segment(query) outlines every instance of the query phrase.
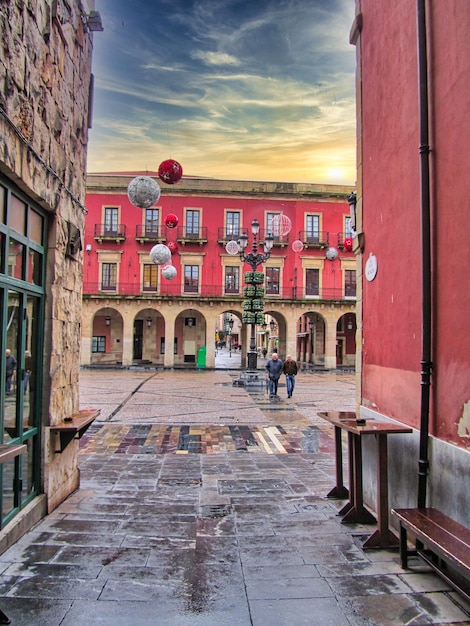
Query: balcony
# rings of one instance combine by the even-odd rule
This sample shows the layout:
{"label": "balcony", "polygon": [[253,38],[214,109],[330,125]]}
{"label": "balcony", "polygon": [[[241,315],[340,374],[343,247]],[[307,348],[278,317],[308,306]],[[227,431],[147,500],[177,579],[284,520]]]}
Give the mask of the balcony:
{"label": "balcony", "polygon": [[[179,283],[162,283],[153,288],[135,283],[119,283],[115,285],[103,285],[97,282],[83,282],[83,296],[109,298],[136,297],[145,299],[152,298],[213,298],[240,301],[244,299],[242,286],[238,291],[234,287],[227,290],[226,285],[202,284],[185,288]],[[345,294],[343,288],[321,288],[318,294],[312,293],[307,295],[303,295],[303,289],[299,287],[294,288],[290,286],[280,290],[280,293],[266,293],[265,301],[277,302],[281,300],[300,301],[312,300],[321,301],[355,301],[355,291],[351,285]]]}
{"label": "balcony", "polygon": [[113,225],[103,224],[94,224],[94,239],[100,243],[104,241],[113,241],[118,243],[124,241],[126,238],[126,224],[117,224]]}
{"label": "balcony", "polygon": [[192,228],[188,228],[188,226],[177,226],[177,242],[183,245],[190,243],[197,243],[202,246],[208,242],[207,227]]}
{"label": "balcony", "polygon": [[329,231],[320,231],[316,232],[306,231],[300,231],[298,238],[304,244],[304,248],[316,248],[321,249],[329,247]]}
{"label": "balcony", "polygon": [[271,230],[267,229],[260,229],[259,236],[259,244],[263,245],[267,234],[269,233],[273,235],[273,247],[286,247],[289,243],[289,234],[283,235],[274,235]]}
{"label": "balcony", "polygon": [[217,240],[218,244],[226,245],[230,241],[238,241],[241,234],[248,234],[248,228],[240,228],[236,229],[228,227],[219,227],[218,229]]}
{"label": "balcony", "polygon": [[161,232],[162,230],[160,226],[147,226],[140,224],[136,226],[136,241],[142,244],[147,242],[156,243],[162,243],[166,241],[166,236]]}

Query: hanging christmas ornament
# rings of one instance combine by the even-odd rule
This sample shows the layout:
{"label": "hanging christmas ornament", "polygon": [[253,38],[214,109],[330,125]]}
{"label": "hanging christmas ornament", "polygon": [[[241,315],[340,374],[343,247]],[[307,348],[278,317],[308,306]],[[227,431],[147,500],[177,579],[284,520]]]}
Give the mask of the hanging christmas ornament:
{"label": "hanging christmas ornament", "polygon": [[149,208],[157,202],[160,197],[161,190],[159,186],[151,177],[145,176],[138,176],[129,183],[127,191],[128,197],[131,203],[136,206],[143,209]]}
{"label": "hanging christmas ornament", "polygon": [[182,178],[183,172],[182,166],[176,161],[172,159],[169,159],[162,162],[159,167],[158,171],[158,175],[160,179],[164,182],[168,184],[175,184]]}
{"label": "hanging christmas ornament", "polygon": [[236,240],[231,240],[226,244],[225,248],[227,253],[231,255],[235,255],[239,253],[240,247],[239,249],[239,245]]}
{"label": "hanging christmas ornament", "polygon": [[332,261],[338,258],[338,251],[337,249],[333,247],[329,247],[326,252],[326,258],[331,261]]}
{"label": "hanging christmas ornament", "polygon": [[177,225],[179,220],[177,216],[173,213],[169,213],[165,218],[165,225],[169,228],[175,228]]}
{"label": "hanging christmas ornament", "polygon": [[165,279],[170,280],[174,279],[177,275],[177,271],[175,267],[171,265],[168,265],[163,268],[162,269],[162,275]]}
{"label": "hanging christmas ornament", "polygon": [[273,217],[271,221],[271,230],[274,236],[285,236],[290,232],[292,225],[291,221],[289,217],[281,213]]}
{"label": "hanging christmas ornament", "polygon": [[347,239],[346,237],[343,243],[344,249],[349,252],[352,251],[353,247],[353,242],[352,238],[348,237]]}
{"label": "hanging christmas ornament", "polygon": [[300,240],[295,240],[292,244],[292,250],[295,252],[300,252],[304,249],[304,245],[302,241]]}
{"label": "hanging christmas ornament", "polygon": [[171,252],[167,246],[163,244],[157,244],[151,249],[150,254],[150,258],[152,262],[158,265],[163,265],[169,261],[171,257]]}
{"label": "hanging christmas ornament", "polygon": [[171,253],[171,254],[175,254],[178,250],[178,245],[177,243],[173,241],[170,241],[166,244]]}

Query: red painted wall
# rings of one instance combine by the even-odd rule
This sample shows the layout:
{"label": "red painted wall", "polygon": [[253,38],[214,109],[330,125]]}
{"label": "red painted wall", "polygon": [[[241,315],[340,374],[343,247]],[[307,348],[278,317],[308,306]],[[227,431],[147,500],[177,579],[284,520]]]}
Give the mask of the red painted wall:
{"label": "red painted wall", "polygon": [[[292,223],[288,246],[281,248],[274,246],[272,257],[279,255],[285,257],[282,291],[285,297],[290,297],[292,292],[294,268],[297,268],[299,297],[303,279],[301,256],[309,255],[324,259],[326,251],[312,248],[306,249],[299,254],[292,251],[291,244],[305,228],[304,219],[305,212],[322,213],[321,231],[330,231],[330,245],[337,248],[338,241],[337,234],[344,231],[344,216],[349,214],[349,206],[346,202],[257,198],[226,196],[214,197],[191,195],[186,196],[164,195],[166,189],[162,183],[162,194],[156,206],[160,208],[161,224],[168,213],[175,213],[179,219],[179,225],[183,225],[184,208],[200,208],[202,212],[201,226],[208,228],[208,243],[201,246],[197,243],[179,244],[179,252],[199,252],[204,254],[203,274],[200,278],[200,283],[203,288],[202,295],[214,295],[205,293],[209,287],[223,286],[224,279],[220,255],[226,253],[223,245],[217,243],[218,229],[224,226],[224,209],[230,209],[242,211],[242,227],[250,229],[251,220],[257,218],[263,230],[265,214],[271,212],[282,212],[290,218]],[[151,249],[152,243],[139,244],[135,239],[136,225],[142,223],[142,210],[131,204],[126,193],[89,193],[86,199],[87,210],[85,233],[85,246],[90,243],[93,249],[89,255],[85,251],[84,268],[84,288],[86,293],[87,285],[99,282],[99,267],[97,250],[122,250],[119,282],[140,284],[140,272],[137,252]],[[125,242],[120,244],[109,242],[99,243],[93,239],[94,226],[103,222],[102,209],[106,207],[121,207],[120,223],[126,224],[127,234]],[[335,263],[336,271],[332,272],[332,264],[326,261],[322,279],[323,289],[336,288],[339,292],[342,287],[342,276],[338,259]],[[182,274],[178,253],[172,256],[172,263],[178,271],[178,278],[170,282],[161,277],[162,282],[176,283]],[[168,241],[176,239],[176,229],[166,229],[162,227]],[[339,257],[354,259],[354,254],[343,250]],[[250,233],[247,251],[251,250],[252,238]],[[250,268],[245,265],[244,272]]]}
{"label": "red painted wall", "polygon": [[[364,265],[371,253],[378,258],[378,273],[374,281],[363,280],[363,362],[362,389],[363,403],[413,426],[419,426],[421,351],[421,262],[419,118],[418,98],[416,4],[415,0],[360,0],[363,24],[360,40],[362,171],[364,251]],[[469,442],[457,433],[464,404],[470,400],[470,334],[466,328],[470,309],[470,247],[464,240],[469,215],[468,156],[470,152],[470,43],[468,37],[470,17],[467,0],[448,0],[427,4],[429,60],[433,283],[433,360],[435,365],[432,380],[431,433],[465,447]]]}

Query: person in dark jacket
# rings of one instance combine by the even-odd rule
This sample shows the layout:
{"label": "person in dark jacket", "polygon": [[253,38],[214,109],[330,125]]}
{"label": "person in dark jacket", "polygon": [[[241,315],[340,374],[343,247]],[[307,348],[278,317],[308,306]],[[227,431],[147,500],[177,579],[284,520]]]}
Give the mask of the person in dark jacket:
{"label": "person in dark jacket", "polygon": [[17,368],[17,362],[16,358],[12,355],[10,350],[6,348],[6,361],[5,365],[6,379],[6,393],[9,394],[11,393],[12,383],[12,379]]}
{"label": "person in dark jacket", "polygon": [[290,398],[292,397],[295,385],[295,378],[298,372],[297,362],[293,359],[292,359],[291,355],[287,355],[283,367],[283,372],[286,376],[287,397]]}
{"label": "person in dark jacket", "polygon": [[271,359],[268,360],[265,367],[266,374],[269,379],[269,389],[271,398],[277,396],[278,382],[283,370],[283,364],[277,353],[273,353]]}

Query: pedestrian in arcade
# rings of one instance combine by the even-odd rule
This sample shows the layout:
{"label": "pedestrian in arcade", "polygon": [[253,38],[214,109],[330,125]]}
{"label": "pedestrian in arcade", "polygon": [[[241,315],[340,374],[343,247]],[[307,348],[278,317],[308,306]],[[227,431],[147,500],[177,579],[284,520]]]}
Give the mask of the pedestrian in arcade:
{"label": "pedestrian in arcade", "polygon": [[10,350],[6,348],[6,361],[5,365],[6,379],[6,392],[8,395],[11,393],[12,383],[12,379],[16,371],[17,367],[17,362],[16,358],[12,355]]}
{"label": "pedestrian in arcade", "polygon": [[283,370],[283,364],[277,353],[273,352],[271,359],[268,360],[265,367],[266,375],[269,379],[269,384],[270,398],[277,396],[278,382]]}
{"label": "pedestrian in arcade", "polygon": [[291,355],[287,355],[285,361],[283,365],[283,372],[286,376],[287,397],[290,398],[292,397],[295,385],[295,378],[298,372],[297,362],[293,359],[292,359]]}

